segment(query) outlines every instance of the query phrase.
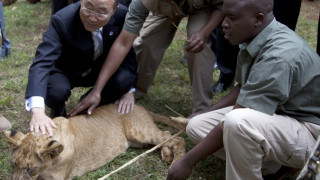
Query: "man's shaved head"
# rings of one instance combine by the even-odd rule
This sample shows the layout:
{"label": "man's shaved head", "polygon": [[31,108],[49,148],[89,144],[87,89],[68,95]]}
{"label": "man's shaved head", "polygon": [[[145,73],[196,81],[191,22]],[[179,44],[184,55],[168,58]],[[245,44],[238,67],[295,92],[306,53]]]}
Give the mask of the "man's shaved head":
{"label": "man's shaved head", "polygon": [[273,15],[273,10],[274,0],[224,0],[224,3],[232,3],[237,10],[245,10],[253,14],[261,13],[267,16],[271,14]]}
{"label": "man's shaved head", "polygon": [[244,6],[248,6],[249,8],[253,14],[260,13],[264,13],[262,14],[267,15],[271,13],[273,14],[273,8],[274,0],[239,0],[239,2],[243,2]]}
{"label": "man's shaved head", "polygon": [[230,41],[231,44],[239,44],[244,42],[248,43],[259,33],[274,19],[273,10],[273,0],[224,0],[223,11],[225,15],[225,18],[222,24],[223,30],[226,34],[225,38]]}

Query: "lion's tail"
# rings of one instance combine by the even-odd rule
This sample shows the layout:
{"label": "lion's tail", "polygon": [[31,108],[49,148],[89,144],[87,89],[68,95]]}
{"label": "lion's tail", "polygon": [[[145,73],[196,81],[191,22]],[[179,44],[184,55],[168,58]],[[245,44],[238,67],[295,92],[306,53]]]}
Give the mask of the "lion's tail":
{"label": "lion's tail", "polygon": [[149,113],[155,122],[159,122],[173,127],[179,130],[185,131],[187,123],[188,123],[188,119],[179,117],[177,118],[172,117],[170,118],[166,117],[162,115],[157,114],[150,112]]}

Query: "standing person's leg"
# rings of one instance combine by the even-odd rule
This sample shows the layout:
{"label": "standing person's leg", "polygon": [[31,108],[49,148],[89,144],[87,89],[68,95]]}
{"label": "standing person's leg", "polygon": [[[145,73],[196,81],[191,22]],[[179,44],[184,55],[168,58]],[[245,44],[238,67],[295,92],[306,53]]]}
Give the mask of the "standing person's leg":
{"label": "standing person's leg", "polygon": [[166,50],[171,43],[176,31],[176,27],[172,24],[174,23],[178,26],[180,19],[175,22],[171,19],[166,16],[161,15],[155,16],[149,14],[140,32],[140,36],[135,40],[134,45],[135,50],[138,64],[138,75],[137,86],[135,94],[135,98],[138,99],[147,94],[148,88],[152,83],[156,74],[157,69],[163,57]]}
{"label": "standing person's leg", "polygon": [[[211,105],[211,100],[213,95],[212,90],[213,69],[214,59],[214,54],[211,48],[211,41],[209,37],[205,44],[204,48],[201,52],[197,53],[189,53],[185,51],[185,55],[187,59],[188,63],[188,67],[190,80],[192,87],[192,113],[209,108]],[[204,10],[198,10],[193,14],[188,17],[187,32],[189,38],[193,33],[197,32],[206,24],[210,14],[209,10],[202,9]],[[184,45],[187,46],[187,44]]]}
{"label": "standing person's leg", "polygon": [[68,0],[52,0],[52,15],[54,14],[61,9],[67,6],[68,4]]}
{"label": "standing person's leg", "polygon": [[301,0],[274,0],[274,6],[273,10],[276,20],[287,26],[294,31],[295,30],[299,15],[301,6]]}
{"label": "standing person's leg", "polygon": [[8,56],[11,52],[11,45],[10,41],[6,38],[5,25],[5,21],[3,11],[2,5],[2,1],[0,1],[0,13],[1,25],[2,41],[1,54],[1,58],[4,58]]}
{"label": "standing person's leg", "polygon": [[303,167],[308,156],[316,142],[316,138],[320,132],[320,126],[314,124],[298,121],[290,117],[276,114],[272,116],[247,108],[242,108],[240,109],[236,109],[226,114],[224,121],[222,121],[224,147],[226,154],[226,179],[243,179],[262,180],[262,174],[263,176],[262,167],[264,162],[273,162],[280,165],[284,165],[295,168],[301,168]]}

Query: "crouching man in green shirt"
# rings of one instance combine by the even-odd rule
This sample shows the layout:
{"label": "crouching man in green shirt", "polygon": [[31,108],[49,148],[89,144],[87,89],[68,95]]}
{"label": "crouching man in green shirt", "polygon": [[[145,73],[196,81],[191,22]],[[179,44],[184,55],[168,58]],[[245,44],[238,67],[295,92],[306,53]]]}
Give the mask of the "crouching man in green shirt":
{"label": "crouching man in green shirt", "polygon": [[193,114],[186,129],[189,139],[198,144],[171,167],[167,179],[186,179],[190,174],[193,166],[198,162],[213,153],[226,160],[226,179],[231,180],[241,179],[262,180],[264,175],[275,173],[282,165],[295,168],[302,168],[310,154],[320,132],[320,58],[305,41],[287,27],[276,21],[273,14],[273,0],[225,0],[223,7],[225,18],[222,24],[226,39],[232,44],[240,44],[240,51],[238,57],[236,75],[237,86],[226,96],[211,108],[201,113]]}

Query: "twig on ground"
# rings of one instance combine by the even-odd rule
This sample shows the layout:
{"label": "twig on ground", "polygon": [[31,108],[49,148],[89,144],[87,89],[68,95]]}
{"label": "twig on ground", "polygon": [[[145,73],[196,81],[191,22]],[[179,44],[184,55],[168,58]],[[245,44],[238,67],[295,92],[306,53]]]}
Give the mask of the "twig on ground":
{"label": "twig on ground", "polygon": [[184,116],[179,113],[175,111],[171,108],[169,106],[165,105],[166,108],[167,106],[167,108],[181,117],[186,118]]}

